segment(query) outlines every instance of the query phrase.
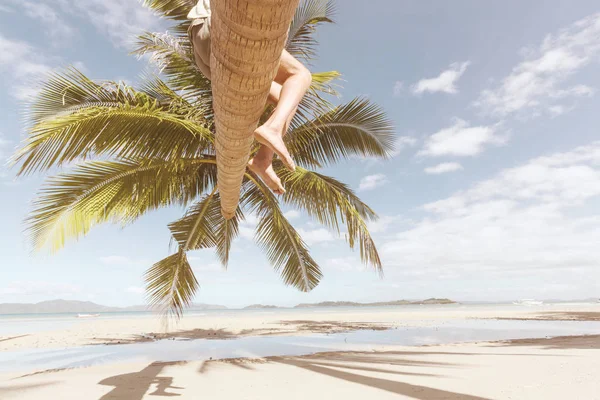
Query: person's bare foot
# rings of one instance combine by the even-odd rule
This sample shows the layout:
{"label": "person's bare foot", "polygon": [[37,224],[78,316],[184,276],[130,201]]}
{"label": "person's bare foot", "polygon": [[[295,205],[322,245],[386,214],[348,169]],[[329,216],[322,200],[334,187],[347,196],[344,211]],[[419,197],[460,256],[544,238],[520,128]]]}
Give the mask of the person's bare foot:
{"label": "person's bare foot", "polygon": [[287,168],[293,172],[295,169],[295,164],[288,151],[285,145],[280,132],[265,125],[263,125],[254,132],[255,139],[261,144],[266,146],[275,152]]}
{"label": "person's bare foot", "polygon": [[260,177],[263,181],[275,194],[282,195],[285,193],[285,190],[281,183],[280,178],[276,174],[273,168],[272,163],[269,159],[265,162],[258,160],[256,158],[249,160],[248,167],[249,169]]}

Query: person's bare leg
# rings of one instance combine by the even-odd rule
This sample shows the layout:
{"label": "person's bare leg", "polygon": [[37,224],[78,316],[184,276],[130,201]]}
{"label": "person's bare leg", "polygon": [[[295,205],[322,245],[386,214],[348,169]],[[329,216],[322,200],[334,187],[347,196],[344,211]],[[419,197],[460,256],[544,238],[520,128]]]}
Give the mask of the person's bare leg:
{"label": "person's bare leg", "polygon": [[[248,166],[251,171],[258,175],[269,188],[273,190],[274,193],[281,195],[285,193],[285,189],[284,189],[280,179],[276,174],[272,166],[272,162],[274,155],[274,151],[267,146],[261,145],[254,158],[250,160]],[[268,99],[268,103],[277,105],[279,101],[282,87],[279,83],[273,81]],[[284,132],[284,136],[287,131],[295,114],[295,110],[287,120]]]}
{"label": "person's bare leg", "polygon": [[292,56],[288,52],[284,50],[282,56],[278,73],[276,79],[277,82],[282,82],[281,91],[277,105],[273,113],[265,123],[255,131],[255,139],[260,143],[268,147],[278,155],[286,167],[293,171],[295,167],[294,163],[283,141],[283,136],[289,124],[295,113],[300,102],[309,88],[313,77],[306,67]]}
{"label": "person's bare leg", "polygon": [[194,42],[193,51],[194,49],[194,60],[196,65],[203,75],[209,80],[211,80],[210,66],[206,64],[204,60],[208,60],[208,55],[207,50],[202,47],[208,45],[205,39],[202,35],[201,30],[203,26],[201,25],[197,25],[192,28],[192,39]]}
{"label": "person's bare leg", "polygon": [[[276,194],[283,195],[285,191],[280,179],[276,174],[273,168],[272,163],[274,152],[268,146],[261,145],[254,158],[249,161],[248,166],[251,171],[258,175],[269,188]],[[272,82],[267,102],[270,104],[277,105],[281,92],[281,85],[276,82]]]}

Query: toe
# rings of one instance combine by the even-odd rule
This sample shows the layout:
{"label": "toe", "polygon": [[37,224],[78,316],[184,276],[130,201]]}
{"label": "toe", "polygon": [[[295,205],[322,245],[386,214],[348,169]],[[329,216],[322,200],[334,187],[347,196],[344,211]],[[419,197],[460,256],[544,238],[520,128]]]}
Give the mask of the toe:
{"label": "toe", "polygon": [[284,164],[290,171],[294,172],[295,168],[295,164],[287,149],[283,143],[283,141],[280,146],[278,146],[275,150],[276,153]]}

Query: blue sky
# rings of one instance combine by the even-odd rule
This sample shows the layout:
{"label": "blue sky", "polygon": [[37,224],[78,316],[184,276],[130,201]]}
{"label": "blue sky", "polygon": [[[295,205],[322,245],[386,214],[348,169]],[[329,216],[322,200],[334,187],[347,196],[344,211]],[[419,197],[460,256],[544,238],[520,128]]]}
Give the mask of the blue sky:
{"label": "blue sky", "polygon": [[[284,286],[252,241],[253,218],[248,219],[236,244],[228,271],[223,271],[209,250],[190,254],[201,288],[195,301],[233,306],[261,303],[286,305],[327,300],[375,301],[408,298],[447,297],[462,300],[506,300],[520,298],[580,298],[600,296],[600,100],[597,92],[600,87],[600,8],[595,1],[522,2],[430,1],[339,0],[336,24],[320,28],[320,58],[310,67],[314,71],[337,69],[343,73],[342,101],[365,95],[385,108],[397,128],[398,152],[389,162],[355,159],[325,170],[350,185],[382,216],[371,228],[384,261],[385,279],[361,265],[358,254],[348,250],[343,240],[290,209],[288,214],[305,238],[325,274],[322,284],[309,295]],[[136,82],[147,64],[128,55],[132,37],[144,29],[164,31],[167,27],[134,0],[0,0],[0,157],[7,158],[23,135],[23,101],[36,92],[34,83],[47,71],[73,64],[94,78]],[[182,216],[182,209],[161,210],[124,229],[108,225],[96,227],[85,239],[71,243],[55,256],[45,252],[33,254],[23,232],[23,221],[43,177],[35,176],[14,181],[14,169],[0,171],[2,260],[0,264],[0,302],[33,302],[55,298],[78,299],[113,305],[142,304],[142,274],[149,265],[169,254],[167,223]]]}

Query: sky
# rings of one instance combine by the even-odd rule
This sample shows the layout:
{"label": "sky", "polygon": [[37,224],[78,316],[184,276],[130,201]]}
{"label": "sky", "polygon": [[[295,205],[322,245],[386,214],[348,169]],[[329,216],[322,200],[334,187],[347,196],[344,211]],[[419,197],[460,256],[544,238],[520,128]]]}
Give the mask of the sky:
{"label": "sky", "polygon": [[[381,217],[369,226],[384,263],[384,278],[362,264],[358,253],[350,250],[344,240],[293,209],[285,209],[325,273],[321,284],[309,295],[285,286],[252,240],[256,221],[251,215],[242,226],[227,270],[223,270],[210,250],[190,252],[190,259],[201,286],[195,301],[237,307],[255,303],[283,305],[331,300],[376,301],[446,297],[458,300],[503,301],[523,298],[564,299],[600,297],[600,50],[600,7],[595,0],[554,1],[550,7],[546,1],[406,0],[339,0],[335,23],[319,28],[319,58],[310,67],[311,71],[339,70],[343,75],[340,103],[362,95],[383,107],[395,126],[398,140],[394,157],[387,161],[354,158],[322,171],[350,185]],[[144,30],[164,32],[169,26],[133,0],[0,0],[0,158],[7,159],[25,134],[24,103],[36,92],[35,83],[49,71],[73,65],[95,79],[125,80],[134,84],[148,67],[147,62],[128,55],[134,36]],[[33,252],[22,223],[45,176],[38,175],[15,180],[15,169],[0,169],[0,244],[0,302],[35,302],[57,298],[92,301],[106,305],[121,306],[144,303],[142,274],[152,263],[170,255],[168,223],[182,216],[184,209],[174,208],[153,212],[127,228],[101,224],[79,241],[71,241],[59,253]]]}

